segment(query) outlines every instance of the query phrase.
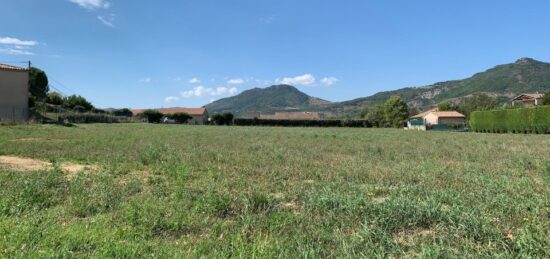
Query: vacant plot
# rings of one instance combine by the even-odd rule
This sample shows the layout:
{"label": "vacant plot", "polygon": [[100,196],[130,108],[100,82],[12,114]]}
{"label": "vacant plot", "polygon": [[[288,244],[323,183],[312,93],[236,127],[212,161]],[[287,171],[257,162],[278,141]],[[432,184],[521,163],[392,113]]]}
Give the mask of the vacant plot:
{"label": "vacant plot", "polygon": [[[20,126],[0,127],[0,207],[0,257],[90,256],[101,257],[160,257],[164,256],[221,257],[389,257],[393,256],[454,257],[459,256],[550,257],[550,137],[539,135],[507,135],[423,132],[377,129],[203,127],[167,125],[121,124],[117,125],[81,125],[71,128],[52,126]],[[81,165],[77,172],[64,169],[63,165]],[[13,166],[13,160],[30,162],[26,166]]]}

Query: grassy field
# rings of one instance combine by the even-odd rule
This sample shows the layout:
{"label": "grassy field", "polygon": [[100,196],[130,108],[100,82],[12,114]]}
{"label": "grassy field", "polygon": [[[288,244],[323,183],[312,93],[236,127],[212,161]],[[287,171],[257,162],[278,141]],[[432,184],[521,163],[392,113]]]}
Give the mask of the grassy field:
{"label": "grassy field", "polygon": [[[381,129],[214,127],[134,124],[98,125],[67,127],[42,125],[0,127],[0,156],[35,158],[54,164],[54,168],[35,171],[4,166],[0,170],[0,257],[92,256],[97,257],[162,257],[167,256],[248,257],[455,257],[459,256],[550,257],[550,137],[542,135],[510,135],[405,131]],[[75,174],[64,171],[61,165],[66,162],[88,165],[88,169]]]}

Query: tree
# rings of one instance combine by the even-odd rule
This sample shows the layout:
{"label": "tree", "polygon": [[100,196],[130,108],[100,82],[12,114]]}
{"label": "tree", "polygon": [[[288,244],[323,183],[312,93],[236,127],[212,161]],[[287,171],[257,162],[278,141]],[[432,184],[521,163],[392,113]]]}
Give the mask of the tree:
{"label": "tree", "polygon": [[380,104],[368,113],[367,118],[368,121],[371,122],[374,127],[384,127],[384,119],[385,121],[384,114],[384,106]]}
{"label": "tree", "polygon": [[234,115],[232,113],[228,112],[221,114],[215,114],[211,116],[211,118],[215,125],[231,125],[233,122]]}
{"label": "tree", "polygon": [[453,105],[451,103],[447,102],[443,102],[438,104],[438,110],[441,111],[450,111],[454,110]]}
{"label": "tree", "polygon": [[33,67],[31,67],[29,75],[29,83],[30,87],[29,91],[32,97],[36,99],[37,100],[43,100],[47,98],[47,94],[49,90],[49,85],[48,78],[45,72],[37,68]]}
{"label": "tree", "polygon": [[192,118],[190,115],[184,112],[178,112],[171,115],[170,114],[170,118],[174,120],[178,123],[184,124],[182,123],[187,123],[188,120]]}
{"label": "tree", "polygon": [[550,105],[550,90],[547,90],[544,94],[542,98],[542,105]]}
{"label": "tree", "polygon": [[79,110],[89,111],[93,109],[94,107],[92,104],[83,97],[78,95],[70,95],[72,96],[65,97],[63,101],[63,107],[66,108],[70,109],[74,109],[78,106]]}
{"label": "tree", "polygon": [[469,118],[470,113],[474,111],[483,110],[489,110],[497,108],[497,102],[496,98],[491,97],[483,93],[478,93],[480,94],[475,94],[470,97],[465,98],[461,103],[457,109]]}
{"label": "tree", "polygon": [[164,114],[157,110],[153,110],[149,109],[140,114],[140,117],[145,118],[147,119],[149,123],[160,123],[162,118],[164,117]]}
{"label": "tree", "polygon": [[228,112],[227,112],[223,114],[224,125],[231,125],[233,124],[233,120],[234,116],[232,113]]}
{"label": "tree", "polygon": [[389,127],[400,128],[404,126],[409,117],[409,113],[407,104],[401,97],[397,96],[392,96],[383,104],[384,110],[384,121],[385,127]]}
{"label": "tree", "polygon": [[120,109],[112,111],[112,114],[115,116],[120,116],[131,117],[133,116],[133,112],[130,109],[126,108],[122,108],[124,109]]}
{"label": "tree", "polygon": [[63,97],[60,93],[56,92],[51,92],[47,94],[46,103],[54,105],[62,105],[64,101],[63,98]]}
{"label": "tree", "polygon": [[362,109],[360,114],[360,118],[363,119],[367,118],[369,113],[369,109],[367,108],[363,108],[365,109]]}

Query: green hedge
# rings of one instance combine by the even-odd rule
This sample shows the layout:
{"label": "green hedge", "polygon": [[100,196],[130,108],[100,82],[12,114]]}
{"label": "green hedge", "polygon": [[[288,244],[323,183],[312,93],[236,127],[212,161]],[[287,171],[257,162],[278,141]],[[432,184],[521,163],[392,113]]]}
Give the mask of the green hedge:
{"label": "green hedge", "polygon": [[369,121],[365,120],[278,120],[256,119],[250,119],[238,118],[234,120],[234,125],[241,126],[272,126],[295,127],[356,127],[369,128],[373,126]]}
{"label": "green hedge", "polygon": [[471,114],[470,122],[470,126],[473,131],[478,132],[503,133],[527,133],[546,134],[550,133],[550,106],[539,106],[532,108],[510,109],[487,111],[476,111]]}
{"label": "green hedge", "polygon": [[114,116],[103,114],[76,113],[72,113],[70,114],[63,114],[58,117],[59,122],[68,123],[112,123],[131,122],[132,120],[131,118],[122,116]]}

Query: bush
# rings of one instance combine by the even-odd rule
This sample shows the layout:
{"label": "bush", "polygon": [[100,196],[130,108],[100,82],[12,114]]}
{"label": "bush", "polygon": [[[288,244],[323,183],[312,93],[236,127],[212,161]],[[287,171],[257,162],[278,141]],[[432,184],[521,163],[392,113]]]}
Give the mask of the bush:
{"label": "bush", "polygon": [[145,110],[144,112],[140,114],[140,117],[146,118],[147,119],[149,123],[160,123],[161,119],[165,116],[161,112],[157,110],[153,110],[149,109],[150,110]]}
{"label": "bush", "polygon": [[234,120],[234,124],[238,126],[272,126],[295,127],[356,127],[369,128],[373,126],[368,120],[280,120],[252,119],[238,118]]}
{"label": "bush", "polygon": [[232,113],[226,112],[228,113],[219,114],[215,114],[211,116],[212,122],[216,125],[231,125],[235,122],[233,122],[234,116]]}
{"label": "bush", "polygon": [[539,106],[534,108],[510,109],[487,111],[479,111],[471,113],[470,125],[472,130],[476,132],[505,133],[532,133],[543,134],[550,133],[550,106]]}
{"label": "bush", "polygon": [[189,114],[182,112],[178,112],[168,116],[170,117],[168,118],[172,119],[178,123],[182,123],[181,124],[189,122],[187,121],[192,118]]}
{"label": "bush", "polygon": [[120,116],[131,117],[133,116],[133,112],[129,109],[127,108],[122,108],[124,109],[120,109],[112,111],[112,114],[116,116]]}
{"label": "bush", "polygon": [[59,116],[59,122],[74,123],[113,123],[126,122],[130,122],[130,118],[126,117],[120,117],[104,114],[82,113],[66,113],[68,114],[63,114]]}

